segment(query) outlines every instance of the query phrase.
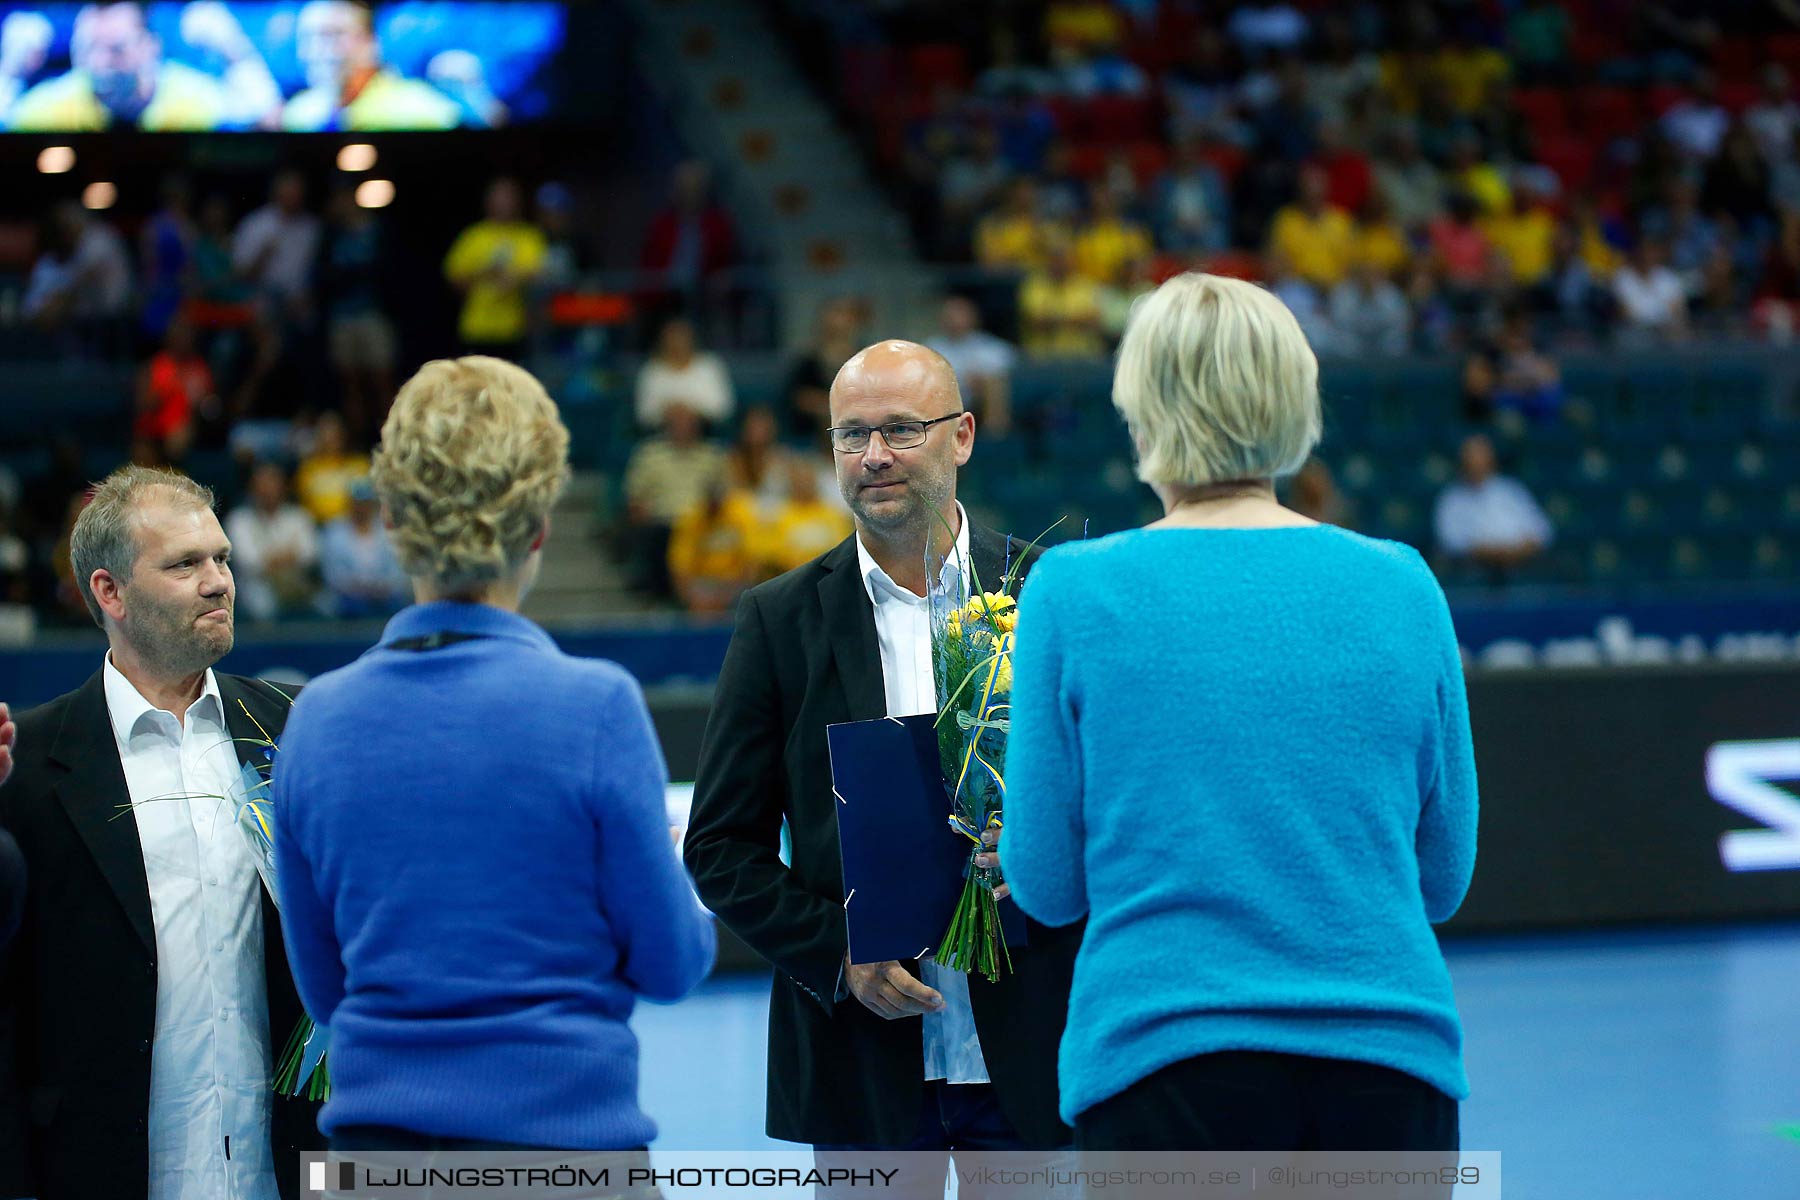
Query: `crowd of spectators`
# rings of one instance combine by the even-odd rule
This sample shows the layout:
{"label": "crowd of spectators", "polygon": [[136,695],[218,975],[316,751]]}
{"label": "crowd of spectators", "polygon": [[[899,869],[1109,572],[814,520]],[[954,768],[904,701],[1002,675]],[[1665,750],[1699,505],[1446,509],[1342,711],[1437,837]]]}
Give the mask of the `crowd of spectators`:
{"label": "crowd of spectators", "polygon": [[1156,280],[1194,265],[1268,281],[1302,317],[1320,354],[1377,356],[1468,348],[1494,335],[1509,313],[1524,312],[1560,336],[1662,345],[1702,334],[1791,338],[1800,294],[1800,111],[1790,71],[1800,65],[1800,4],[1707,6],[1658,0],[1642,3],[1200,3],[1187,0],[1057,0],[1045,6],[990,6],[950,28],[919,19],[931,5],[887,5],[902,78],[893,98],[866,107],[924,241],[938,258],[1017,275],[1017,291],[988,307],[1036,355],[1093,355],[1114,340],[1131,299]]}

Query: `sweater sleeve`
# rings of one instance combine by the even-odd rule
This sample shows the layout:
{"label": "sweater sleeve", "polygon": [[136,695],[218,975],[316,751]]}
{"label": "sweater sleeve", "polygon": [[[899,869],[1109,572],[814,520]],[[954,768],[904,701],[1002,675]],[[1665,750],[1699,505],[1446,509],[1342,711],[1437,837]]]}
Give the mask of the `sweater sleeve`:
{"label": "sweater sleeve", "polygon": [[1434,923],[1446,922],[1459,908],[1472,879],[1477,845],[1478,789],[1466,688],[1455,631],[1440,591],[1434,598],[1442,659],[1437,688],[1439,724],[1434,779],[1423,799],[1415,843],[1426,915]]}
{"label": "sweater sleeve", "polygon": [[276,758],[271,787],[276,823],[273,841],[282,930],[291,972],[302,1004],[315,1022],[327,1026],[346,993],[346,974],[329,904],[324,901],[318,888],[305,830],[305,736],[303,711],[299,701],[282,734],[282,749]]}
{"label": "sweater sleeve", "polygon": [[1022,594],[1014,655],[1011,724],[1007,749],[1007,791],[1000,849],[1002,872],[1016,902],[1029,915],[1046,925],[1067,925],[1085,916],[1088,906],[1085,883],[1082,775],[1073,704],[1065,669],[1065,649],[1058,632],[1054,579],[1046,573],[1054,558],[1036,565]]}
{"label": "sweater sleeve", "polygon": [[621,975],[645,999],[668,1002],[678,1000],[704,979],[712,965],[716,946],[711,920],[700,907],[673,848],[666,806],[667,771],[645,703],[635,682],[621,677],[609,702],[601,706],[603,735],[595,739],[598,811],[600,904],[619,950]]}

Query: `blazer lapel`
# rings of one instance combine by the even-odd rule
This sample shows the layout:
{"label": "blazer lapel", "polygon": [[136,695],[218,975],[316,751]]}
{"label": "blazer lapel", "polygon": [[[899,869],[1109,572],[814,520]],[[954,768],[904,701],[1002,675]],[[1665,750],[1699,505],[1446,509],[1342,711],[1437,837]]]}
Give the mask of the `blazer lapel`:
{"label": "blazer lapel", "polygon": [[48,756],[67,773],[54,786],[58,798],[152,959],[156,946],[153,919],[139,833],[106,704],[103,673],[97,673],[76,693]]}
{"label": "blazer lapel", "polygon": [[846,693],[851,720],[872,720],[886,716],[886,695],[872,605],[861,576],[854,534],[820,561],[825,573],[817,588],[835,664]]}
{"label": "blazer lapel", "polygon": [[[1000,590],[1008,567],[1007,536],[983,526],[970,524],[970,557],[983,589],[991,592]],[[1014,542],[1011,548],[1013,556],[1023,549],[1022,544]]]}
{"label": "blazer lapel", "polygon": [[233,740],[234,749],[241,766],[252,766],[260,769],[268,764],[263,742],[278,739],[286,720],[288,703],[272,695],[265,696],[260,689],[248,687],[236,676],[217,674],[217,679],[227,728]]}

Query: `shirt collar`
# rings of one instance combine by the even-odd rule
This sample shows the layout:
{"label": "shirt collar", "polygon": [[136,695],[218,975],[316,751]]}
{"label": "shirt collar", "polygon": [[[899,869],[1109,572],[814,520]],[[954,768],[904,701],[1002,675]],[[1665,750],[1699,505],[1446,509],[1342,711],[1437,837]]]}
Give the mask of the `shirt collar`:
{"label": "shirt collar", "polygon": [[[152,704],[114,664],[109,650],[104,659],[103,678],[106,701],[116,740],[122,746],[126,744],[146,716],[164,711]],[[202,692],[187,711],[211,717],[224,726],[224,706],[214,671],[208,667],[204,674]]]}
{"label": "shirt collar", "polygon": [[383,644],[401,639],[422,637],[444,632],[455,632],[493,638],[502,638],[554,650],[556,644],[541,627],[523,616],[484,604],[447,600],[411,605],[397,614],[386,625],[381,640]]}
{"label": "shirt collar", "polygon": [[[926,598],[919,597],[897,584],[876,561],[866,547],[859,531],[856,535],[855,542],[861,578],[872,602],[879,604],[885,599],[897,599],[922,604]],[[953,561],[961,566],[963,577],[967,579],[970,550],[970,525],[966,512],[958,500],[959,529],[956,540]]]}

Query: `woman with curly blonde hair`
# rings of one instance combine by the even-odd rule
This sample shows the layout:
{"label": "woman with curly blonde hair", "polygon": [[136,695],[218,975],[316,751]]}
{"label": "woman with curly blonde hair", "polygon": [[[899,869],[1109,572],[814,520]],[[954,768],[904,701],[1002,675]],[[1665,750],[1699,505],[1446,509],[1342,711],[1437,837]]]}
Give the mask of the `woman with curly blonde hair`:
{"label": "woman with curly blonde hair", "polygon": [[636,1151],[656,1134],[637,1102],[637,1042],[626,1021],[638,996],[672,1002],[696,985],[711,966],[715,940],[670,845],[664,805],[666,770],[638,684],[616,664],[569,657],[517,609],[538,571],[551,510],[567,482],[569,434],[545,389],[523,369],[490,357],[430,362],[399,391],[374,459],[373,478],[398,555],[419,601],[391,620],[379,644],[350,666],[318,678],[298,700],[282,740],[274,778],[283,927],[300,994],[313,1018],[330,1028],[332,1092],[319,1122],[337,1150],[515,1148]]}

